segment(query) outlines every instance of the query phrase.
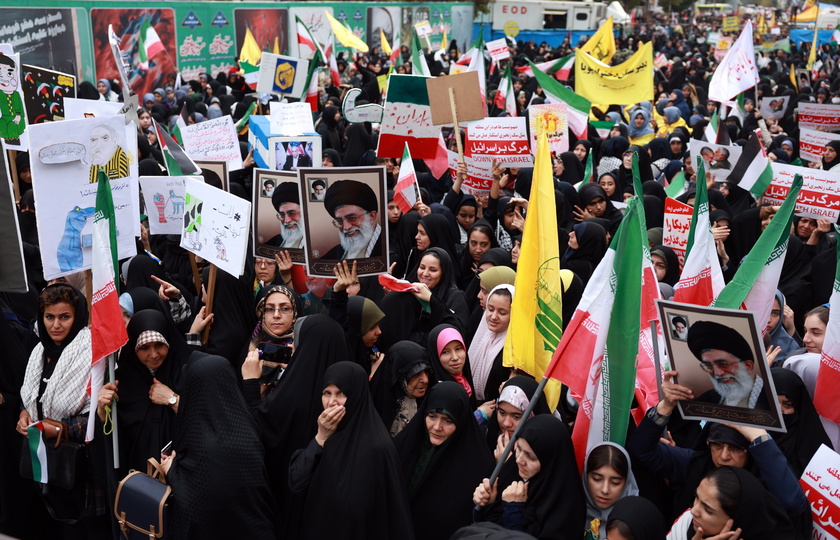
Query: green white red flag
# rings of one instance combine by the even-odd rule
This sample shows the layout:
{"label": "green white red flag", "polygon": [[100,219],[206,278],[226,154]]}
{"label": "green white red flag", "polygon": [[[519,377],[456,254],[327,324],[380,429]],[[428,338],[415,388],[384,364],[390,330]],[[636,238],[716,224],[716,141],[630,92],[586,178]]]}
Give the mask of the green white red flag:
{"label": "green white red flag", "polygon": [[149,61],[156,55],[164,51],[165,49],[158,34],[147,18],[142,24],[140,29],[138,45],[139,67],[145,70],[149,70]]}
{"label": "green white red flag", "polygon": [[425,159],[435,158],[438,154],[438,144],[440,136],[440,128],[431,124],[431,112],[426,84],[427,77],[422,77],[415,75],[407,75],[391,74],[389,78],[386,103],[380,130],[379,142],[377,152],[377,157],[402,157],[406,142],[414,158]]}
{"label": "green white red flag", "polygon": [[535,79],[544,92],[548,103],[565,103],[568,108],[568,125],[576,136],[581,139],[585,139],[587,134],[588,128],[589,114],[591,106],[591,102],[587,99],[575,93],[553,78],[538,69],[534,69],[534,65],[529,59],[528,64],[531,68],[534,74]]}
{"label": "green white red flag", "polygon": [[840,423],[840,404],[837,399],[840,394],[837,390],[840,386],[840,310],[835,307],[840,305],[840,247],[835,246],[838,262],[830,302],[834,309],[830,310],[829,319],[825,334],[816,386],[814,394],[814,405],[820,415],[836,423]]}
{"label": "green white red flag", "polygon": [[408,213],[413,208],[417,201],[417,191],[415,187],[417,183],[417,179],[410,152],[406,142],[403,156],[400,165],[399,176],[394,191],[394,201],[400,209],[403,214]]}
{"label": "green white red flag", "polygon": [[46,451],[46,445],[43,433],[44,427],[43,422],[38,422],[27,427],[27,439],[32,466],[33,480],[40,483],[47,484],[49,480]]}
{"label": "green white red flag", "polygon": [[498,90],[494,99],[494,105],[499,109],[506,111],[512,117],[517,116],[516,102],[515,98],[511,70],[511,65],[508,61],[500,82]]}

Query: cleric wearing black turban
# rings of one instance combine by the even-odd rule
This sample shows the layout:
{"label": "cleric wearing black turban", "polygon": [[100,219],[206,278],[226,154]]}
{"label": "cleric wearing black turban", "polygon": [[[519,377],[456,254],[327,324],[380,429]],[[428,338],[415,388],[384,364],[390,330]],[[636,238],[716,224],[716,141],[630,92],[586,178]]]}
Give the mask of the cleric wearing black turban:
{"label": "cleric wearing black turban", "polygon": [[274,190],[272,194],[272,204],[276,211],[275,216],[280,223],[280,233],[268,240],[265,244],[277,247],[290,248],[304,248],[304,230],[297,182],[281,182]]}
{"label": "cleric wearing black turban", "polygon": [[353,180],[341,180],[332,183],[326,191],[324,202],[325,208],[333,218],[333,224],[338,230],[340,243],[319,258],[325,259],[355,259],[382,256],[381,235],[382,229],[377,219],[379,207],[375,192],[368,184]]}

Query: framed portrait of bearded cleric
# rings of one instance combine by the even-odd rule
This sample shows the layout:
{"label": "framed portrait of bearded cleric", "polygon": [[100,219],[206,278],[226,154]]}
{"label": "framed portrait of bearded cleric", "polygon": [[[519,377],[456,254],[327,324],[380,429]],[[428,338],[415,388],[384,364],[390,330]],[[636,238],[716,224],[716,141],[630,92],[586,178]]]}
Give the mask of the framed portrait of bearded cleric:
{"label": "framed portrait of bearded cleric", "polygon": [[298,177],[296,173],[266,169],[254,169],[252,205],[253,213],[253,251],[255,257],[273,260],[276,253],[288,250],[292,261],[297,264],[305,264],[304,243],[304,230],[298,184]]}
{"label": "framed portrait of bearded cleric", "polygon": [[[715,308],[658,300],[660,321],[668,321],[670,331],[664,332],[670,365],[679,373],[674,382],[691,389],[694,399],[677,402],[683,418],[752,426],[785,433],[786,429],[765,352],[755,312]],[[682,323],[686,328],[685,333],[676,331],[675,323]]]}
{"label": "framed portrait of bearded cleric", "polygon": [[[305,248],[307,271],[310,276],[322,276],[333,277],[334,266],[341,260],[358,261],[358,276],[377,275],[388,271],[388,251],[386,177],[384,166],[371,167],[319,168],[302,168],[298,169],[301,203],[305,225]],[[323,185],[323,195],[313,196]]]}

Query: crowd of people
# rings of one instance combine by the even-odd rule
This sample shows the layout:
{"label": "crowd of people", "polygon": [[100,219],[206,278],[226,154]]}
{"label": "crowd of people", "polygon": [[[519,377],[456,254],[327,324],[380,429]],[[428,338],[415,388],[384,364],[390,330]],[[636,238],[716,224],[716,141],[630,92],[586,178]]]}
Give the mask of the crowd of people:
{"label": "crowd of people", "polygon": [[[666,371],[659,404],[632,420],[626,444],[604,443],[589,449],[579,469],[571,438],[577,403],[564,392],[554,412],[542,396],[528,418],[524,414],[537,388],[536,375],[504,366],[504,345],[511,319],[517,269],[534,169],[494,167],[490,194],[477,197],[466,193],[467,166],[435,178],[421,159],[414,162],[422,197],[410,212],[402,213],[389,190],[387,232],[391,275],[414,284],[413,292],[386,292],[375,277],[359,277],[355,263],[339,262],[332,280],[310,277],[283,252],[271,259],[250,254],[241,277],[218,272],[211,314],[180,237],[150,235],[144,226],[136,257],[120,262],[120,302],[129,340],[119,353],[115,377],[95,395],[87,395],[92,344],[82,274],[45,282],[42,275],[28,155],[21,153],[14,164],[21,191],[19,220],[31,292],[1,294],[0,341],[6,350],[0,369],[0,532],[22,538],[117,538],[120,532],[112,508],[118,481],[132,469],[145,470],[148,458],[160,458],[173,493],[167,538],[405,539],[502,538],[645,540],[810,539],[811,509],[797,480],[820,445],[840,445],[839,426],[818,415],[812,401],[829,314],[838,242],[829,221],[796,216],[764,340],[787,433],[683,419],[676,405],[694,395]],[[718,103],[705,99],[717,62],[705,37],[714,21],[701,19],[689,34],[651,18],[617,41],[616,64],[647,40],[668,62],[655,72],[656,93],[645,102],[593,107],[590,119],[613,123],[603,138],[593,126],[583,140],[570,135],[569,151],[552,156],[565,327],[622,221],[625,199],[643,197],[651,258],[663,298],[672,298],[681,271],[676,251],[663,244],[665,189],[680,171],[688,181],[679,201],[693,205],[696,181],[708,184],[710,221],[724,277],[729,281],[779,207],[763,205],[735,182],[697,177],[688,142],[702,139]],[[791,81],[789,69],[805,66],[808,44],[791,44],[791,50],[760,54],[760,84],[746,93],[745,116],[728,115],[719,128],[736,147],[760,128],[772,161],[827,170],[840,170],[840,143],[829,142],[820,161],[806,162],[799,155],[798,103],[840,103],[840,72],[823,68],[807,86]],[[384,165],[392,191],[399,174],[400,160],[376,157],[378,125],[344,121],[340,98],[349,87],[361,88],[368,103],[383,102],[376,76],[388,72],[411,73],[411,53],[406,46],[393,60],[377,51],[338,60],[341,87],[326,79],[314,123],[323,143],[322,166]],[[235,69],[174,87],[175,77],[142,98],[137,118],[140,175],[167,175],[152,119],[171,128],[184,110],[188,124],[231,114],[236,121],[259,99]],[[95,409],[95,439],[87,445],[88,467],[73,490],[61,490],[20,478],[19,459],[28,459],[27,426],[47,418],[67,423],[70,441],[84,442],[90,408]],[[577,46],[567,41],[557,48],[531,42],[510,44],[514,68],[559,58]],[[546,99],[535,79],[520,69],[513,82],[520,116]],[[254,162],[242,137],[243,170],[230,172],[230,192],[251,200]],[[119,101],[116,81],[79,84],[79,98]],[[467,44],[451,43],[448,50],[426,55],[433,76],[444,74]],[[745,359],[707,361],[696,354],[709,373],[727,379]],[[493,105],[502,69],[487,70],[488,117],[510,114]],[[790,96],[780,119],[762,118],[760,103],[778,96]],[[489,477],[520,422],[524,424],[495,482]],[[634,193],[630,163],[637,156],[644,193]],[[838,52],[825,44],[816,56],[825,65],[833,64]],[[295,220],[278,195],[278,220]],[[673,330],[693,343],[684,322]],[[204,171],[205,182],[222,186],[213,172]],[[270,194],[281,192],[272,184],[257,187]],[[450,146],[462,133],[444,132]],[[596,171],[584,177],[590,156]]]}

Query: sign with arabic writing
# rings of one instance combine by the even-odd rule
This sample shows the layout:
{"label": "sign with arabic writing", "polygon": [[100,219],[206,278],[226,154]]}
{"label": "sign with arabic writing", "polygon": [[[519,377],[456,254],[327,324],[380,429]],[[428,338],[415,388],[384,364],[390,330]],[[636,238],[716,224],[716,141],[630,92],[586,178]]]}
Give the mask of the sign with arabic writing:
{"label": "sign with arabic writing", "polygon": [[798,115],[799,127],[832,132],[840,131],[840,104],[800,103],[798,107]]}
{"label": "sign with arabic writing", "polygon": [[432,115],[425,77],[413,75],[405,75],[391,74],[389,78],[386,103],[381,124],[377,152],[377,157],[402,157],[405,144],[408,144],[412,157],[416,159],[435,158],[441,129],[432,125]]}
{"label": "sign with arabic writing", "polygon": [[638,51],[623,63],[616,66],[608,66],[587,53],[577,50],[575,60],[575,92],[597,104],[624,104],[644,101],[654,94],[653,83],[653,62],[652,41],[640,46]]}
{"label": "sign with arabic writing", "polygon": [[840,456],[823,444],[813,456],[799,482],[809,502],[812,513],[812,538],[833,539],[840,539]]}
{"label": "sign with arabic writing", "polygon": [[487,49],[492,59],[497,62],[510,58],[510,53],[508,47],[507,40],[504,38],[486,42]]}
{"label": "sign with arabic writing", "polygon": [[531,105],[528,109],[529,127],[531,138],[531,153],[536,156],[537,134],[545,131],[551,152],[556,156],[569,150],[568,120],[568,108],[566,103],[551,103],[540,105]]}
{"label": "sign with arabic writing", "polygon": [[[485,197],[489,195],[492,184],[492,166],[490,161],[477,161],[472,157],[465,155],[464,159],[467,169],[467,177],[462,186],[463,191],[476,197]],[[448,151],[448,160],[450,172],[453,178],[457,177],[458,152]]]}
{"label": "sign with arabic writing", "polygon": [[199,159],[219,161],[224,161],[228,163],[229,170],[239,170],[243,168],[243,164],[238,137],[230,114],[219,118],[206,121],[187,126],[181,130],[184,141],[184,150],[194,159]]}
{"label": "sign with arabic writing", "polygon": [[773,180],[761,199],[761,204],[781,205],[787,196],[796,174],[802,175],[804,183],[797,199],[796,210],[796,215],[817,219],[828,219],[836,223],[840,214],[840,181],[836,173],[815,169],[784,164],[772,163]]}
{"label": "sign with arabic writing", "polygon": [[693,207],[668,196],[665,203],[664,212],[663,239],[662,245],[672,248],[677,255],[679,260],[680,269],[681,271],[685,261],[685,256],[691,222],[692,219]]}
{"label": "sign with arabic writing", "polygon": [[504,117],[502,118],[487,118],[469,123],[466,136],[464,154],[471,157],[477,162],[490,162],[495,159],[500,161],[501,166],[511,166],[515,167],[530,166],[533,162],[526,127],[526,117]]}
{"label": "sign with arabic writing", "polygon": [[823,155],[827,143],[834,140],[840,140],[840,134],[836,134],[804,128],[800,129],[800,138],[799,142],[800,150],[800,156],[803,160],[812,161],[820,161]]}

